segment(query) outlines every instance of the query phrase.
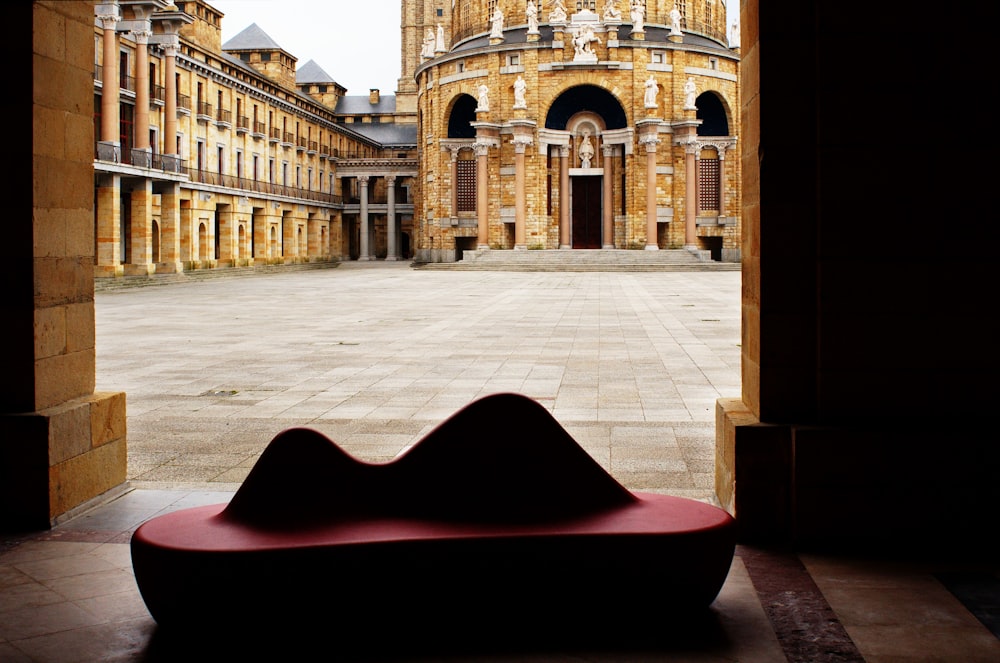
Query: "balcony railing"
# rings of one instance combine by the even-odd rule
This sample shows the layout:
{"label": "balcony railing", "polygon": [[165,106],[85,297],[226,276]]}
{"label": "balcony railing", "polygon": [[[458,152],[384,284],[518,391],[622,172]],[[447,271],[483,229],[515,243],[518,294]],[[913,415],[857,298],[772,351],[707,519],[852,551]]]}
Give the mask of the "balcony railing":
{"label": "balcony railing", "polygon": [[213,110],[211,104],[204,102],[197,102],[197,115],[201,118],[208,119],[213,116]]}
{"label": "balcony railing", "polygon": [[232,115],[231,111],[221,108],[217,110],[215,117],[216,124],[219,126],[232,127]]}
{"label": "balcony railing", "polygon": [[134,92],[136,88],[135,81],[136,81],[135,77],[130,76],[122,74],[119,78],[120,89]]}
{"label": "balcony railing", "polygon": [[295,138],[294,134],[290,132],[284,132],[283,143],[290,145],[294,144]]}
{"label": "balcony railing", "polygon": [[225,187],[265,195],[286,197],[335,204],[339,204],[343,201],[341,196],[325,192],[310,190],[213,172],[190,168],[186,170],[191,181],[209,185]]}
{"label": "balcony railing", "polygon": [[177,105],[178,109],[183,110],[190,112],[191,108],[191,100],[190,96],[178,93],[176,97],[177,101]]}
{"label": "balcony railing", "polygon": [[162,104],[165,102],[165,90],[164,86],[150,83],[150,98],[151,102]]}
{"label": "balcony railing", "polygon": [[244,116],[237,116],[236,123],[237,131],[242,133],[249,131],[249,118]]}
{"label": "balcony railing", "polygon": [[281,130],[276,127],[271,127],[269,131],[269,136],[270,142],[276,142],[280,140],[281,136]]}

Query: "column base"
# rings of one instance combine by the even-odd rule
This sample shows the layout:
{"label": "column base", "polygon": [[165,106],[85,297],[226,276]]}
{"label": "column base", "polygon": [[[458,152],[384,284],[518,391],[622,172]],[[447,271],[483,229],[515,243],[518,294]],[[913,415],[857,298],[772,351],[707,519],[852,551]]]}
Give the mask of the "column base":
{"label": "column base", "polygon": [[119,264],[120,265],[96,265],[94,268],[94,274],[95,278],[112,278],[121,277],[124,271],[123,266]]}
{"label": "column base", "polygon": [[568,244],[561,244],[559,247],[560,250],[571,250],[572,246]]}
{"label": "column base", "polygon": [[384,260],[388,262],[389,261],[397,261],[400,259],[399,258],[395,256],[387,255],[385,259]]}
{"label": "column base", "polygon": [[155,271],[155,265],[151,264],[140,265],[134,264],[127,264],[123,266],[125,276],[151,276]]}
{"label": "column base", "polygon": [[161,262],[155,264],[155,273],[160,274],[173,274],[183,272],[183,263],[179,262]]}
{"label": "column base", "polygon": [[527,249],[527,245],[525,244],[516,244],[513,248],[513,250],[518,251],[526,251]]}
{"label": "column base", "polygon": [[603,251],[604,250],[614,250],[615,246],[611,244],[606,244],[602,246]]}
{"label": "column base", "polygon": [[649,251],[658,251],[660,248],[656,245],[646,245],[644,250]]}
{"label": "column base", "polygon": [[357,260],[361,262],[371,261],[372,260],[371,256],[359,256]]}

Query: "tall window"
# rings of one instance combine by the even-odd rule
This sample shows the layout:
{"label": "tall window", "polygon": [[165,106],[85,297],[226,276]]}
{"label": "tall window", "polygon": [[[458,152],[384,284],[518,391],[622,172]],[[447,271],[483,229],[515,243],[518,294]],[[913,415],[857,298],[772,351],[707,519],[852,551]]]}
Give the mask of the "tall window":
{"label": "tall window", "polygon": [[457,207],[456,212],[475,212],[477,208],[476,205],[476,199],[477,161],[470,159],[460,160],[456,162],[457,167],[456,186],[456,203]]}

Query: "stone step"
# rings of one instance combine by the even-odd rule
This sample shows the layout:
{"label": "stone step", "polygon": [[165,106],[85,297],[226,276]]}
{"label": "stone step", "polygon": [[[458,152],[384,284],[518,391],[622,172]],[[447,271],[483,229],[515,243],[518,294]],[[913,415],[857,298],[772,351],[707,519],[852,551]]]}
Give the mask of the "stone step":
{"label": "stone step", "polygon": [[101,278],[95,278],[95,292],[118,290],[128,288],[193,282],[220,278],[274,274],[292,271],[302,271],[334,268],[340,265],[340,261],[271,265],[263,265],[240,267],[221,267],[191,270],[182,272],[144,276],[129,276]]}
{"label": "stone step", "polygon": [[576,250],[480,250],[463,252],[463,260],[446,263],[413,263],[414,268],[446,270],[554,271],[740,271],[741,263],[724,263],[711,260],[709,252],[683,249],[672,249],[655,251],[638,250],[604,249]]}

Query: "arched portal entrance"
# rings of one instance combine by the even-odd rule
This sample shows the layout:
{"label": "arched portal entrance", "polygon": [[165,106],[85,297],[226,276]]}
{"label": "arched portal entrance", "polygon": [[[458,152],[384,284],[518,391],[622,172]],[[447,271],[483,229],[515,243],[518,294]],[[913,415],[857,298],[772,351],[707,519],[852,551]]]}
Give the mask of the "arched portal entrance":
{"label": "arched portal entrance", "polygon": [[[590,84],[567,89],[555,99],[546,116],[546,139],[560,150],[561,176],[559,182],[558,204],[560,224],[560,244],[561,248],[586,249],[614,248],[613,210],[615,194],[613,174],[614,163],[624,164],[622,157],[631,140],[624,109],[617,99],[605,89]],[[623,196],[625,192],[620,187],[616,195]]]}

